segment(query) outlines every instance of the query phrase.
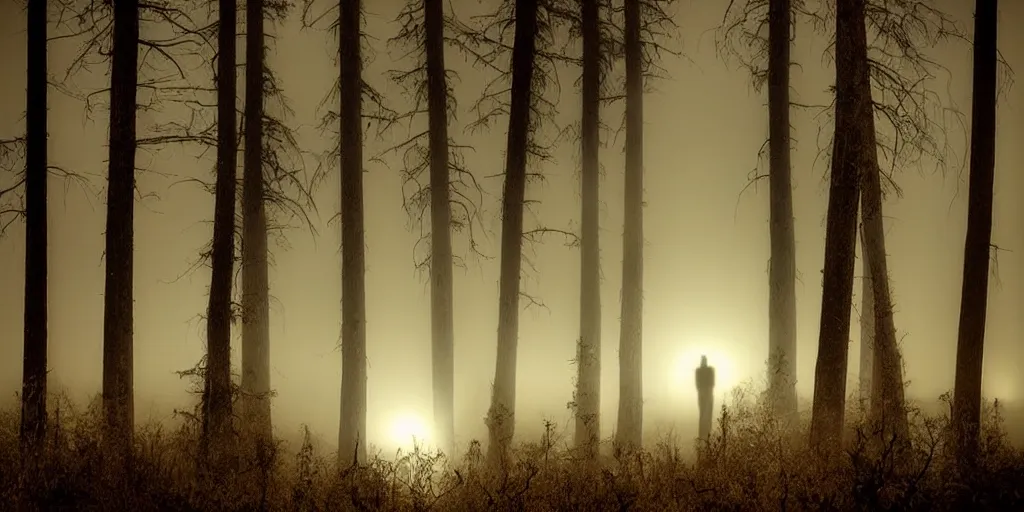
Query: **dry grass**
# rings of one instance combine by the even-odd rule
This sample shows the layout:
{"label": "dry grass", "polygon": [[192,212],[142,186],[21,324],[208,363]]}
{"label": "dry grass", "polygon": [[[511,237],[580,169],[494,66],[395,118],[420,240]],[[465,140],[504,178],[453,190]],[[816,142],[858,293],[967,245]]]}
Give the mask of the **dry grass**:
{"label": "dry grass", "polygon": [[908,447],[878,441],[854,409],[841,452],[828,457],[813,453],[805,446],[807,418],[794,431],[782,432],[753,401],[740,396],[723,414],[711,441],[697,449],[698,457],[684,457],[680,445],[666,440],[645,452],[626,457],[605,456],[595,465],[584,464],[562,447],[550,426],[539,441],[519,445],[504,472],[487,471],[478,444],[472,444],[463,458],[453,465],[442,456],[418,450],[389,459],[377,458],[364,467],[338,468],[333,454],[317,453],[308,435],[298,450],[277,449],[262,461],[243,453],[236,470],[201,483],[197,476],[196,425],[192,417],[172,431],[152,424],[141,427],[136,435],[136,453],[130,474],[116,476],[105,470],[98,442],[98,406],[77,410],[65,400],[55,400],[44,475],[25,487],[18,473],[17,408],[0,412],[0,501],[4,509],[91,510],[647,510],[1024,510],[1024,456],[1008,445],[997,408],[987,407],[979,469],[970,475],[959,475],[943,447],[948,417],[911,412],[913,439]]}

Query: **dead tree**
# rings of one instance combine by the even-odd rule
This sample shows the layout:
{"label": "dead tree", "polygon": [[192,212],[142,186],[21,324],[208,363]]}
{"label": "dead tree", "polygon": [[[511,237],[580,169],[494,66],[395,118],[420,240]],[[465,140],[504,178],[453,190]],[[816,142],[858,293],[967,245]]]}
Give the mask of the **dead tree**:
{"label": "dead tree", "polygon": [[601,329],[599,217],[600,150],[600,119],[602,72],[602,7],[609,9],[599,0],[580,0],[580,32],[582,36],[581,119],[581,236],[580,334],[577,349],[577,376],[574,445],[590,459],[596,458],[600,434]]}
{"label": "dead tree", "polygon": [[236,86],[236,55],[235,48],[237,7],[235,0],[219,0],[218,49],[216,82],[217,90],[217,142],[216,186],[213,237],[211,260],[212,272],[207,315],[207,363],[202,442],[209,469],[218,471],[231,455],[234,438],[232,424],[231,353],[231,304],[234,255],[235,208],[237,153]]}
{"label": "dead tree", "polygon": [[[344,467],[366,461],[366,358],[365,263],[363,205],[363,121],[369,121],[368,128],[375,122],[389,127],[396,114],[385,106],[383,98],[370,84],[363,80],[361,42],[365,35],[361,30],[361,0],[342,0],[320,13],[314,12],[315,0],[306,0],[303,5],[303,26],[311,27],[328,18],[329,11],[338,10],[330,29],[339,31],[339,77],[327,98],[321,104],[321,108],[331,99],[339,99],[338,111],[330,110],[321,118],[321,131],[336,131],[338,143],[321,158],[321,162],[311,181],[310,194],[333,166],[340,161],[341,187],[341,209],[340,214],[342,238],[342,380],[341,421],[339,427],[339,463]],[[363,101],[376,106],[376,110],[364,109]]]}
{"label": "dead tree", "polygon": [[620,360],[619,384],[620,390],[616,443],[625,448],[638,448],[642,441],[642,310],[643,266],[643,223],[642,219],[643,193],[643,73],[641,31],[641,0],[624,0],[624,48],[626,72],[626,133],[625,150],[626,154],[621,308],[619,356]]}
{"label": "dead tree", "polygon": [[[867,145],[861,149],[865,154],[862,160],[865,166],[861,168],[861,203],[860,210],[863,223],[864,256],[869,269],[875,330],[873,334],[873,372],[876,367],[879,375],[872,386],[870,417],[880,428],[883,440],[894,436],[903,441],[907,441],[909,433],[905,405],[901,358],[897,344],[885,248],[882,206],[881,171],[878,163],[873,104],[869,103],[861,112],[861,129],[866,130]],[[870,83],[863,85],[869,98],[871,94]]]}
{"label": "dead tree", "polygon": [[643,97],[645,90],[645,82],[660,69],[658,63],[665,39],[671,38],[665,29],[674,26],[666,9],[672,2],[668,0],[625,0],[624,7],[623,56],[626,70],[625,85],[625,172],[622,287],[619,351],[619,402],[615,443],[620,450],[632,450],[641,446],[643,426],[642,354],[643,270]]}
{"label": "dead tree", "polygon": [[128,456],[131,452],[133,437],[134,396],[133,373],[133,299],[135,155],[136,151],[136,104],[138,81],[139,27],[139,0],[120,0],[113,4],[113,41],[111,70],[109,156],[105,257],[107,271],[104,291],[103,396],[105,453],[117,460]]}
{"label": "dead tree", "polygon": [[864,240],[863,224],[860,237],[861,241],[862,277],[860,318],[860,356],[858,370],[859,391],[858,396],[862,407],[866,408],[870,406],[873,386],[875,381],[875,368],[873,363],[874,353],[875,322],[874,293]]}
{"label": "dead tree", "polygon": [[874,305],[872,371],[874,376],[869,411],[872,421],[882,428],[878,431],[903,437],[907,429],[907,414],[903,394],[902,364],[892,312],[891,282],[887,272],[882,206],[887,189],[900,193],[892,175],[896,169],[920,163],[922,156],[932,156],[941,167],[950,158],[943,116],[960,114],[954,109],[945,107],[943,100],[924,86],[942,66],[928,57],[927,48],[944,39],[964,37],[958,27],[928,0],[893,0],[884,2],[871,0],[865,6],[865,29],[869,37],[868,56],[870,83],[864,86],[872,96],[871,107],[863,112],[863,126],[870,131],[868,145],[863,147],[865,162],[861,175],[861,215],[863,219],[865,259],[869,265]]}
{"label": "dead tree", "polygon": [[367,411],[365,269],[363,186],[363,149],[361,111],[362,90],[361,27],[361,0],[340,0],[338,23],[340,58],[340,125],[341,175],[342,291],[342,373],[341,423],[339,430],[339,459],[345,462],[351,456],[356,461],[364,461],[366,457],[366,409]]}
{"label": "dead tree", "polygon": [[[725,39],[720,46],[729,55],[739,57],[742,66],[749,70],[758,89],[767,84],[768,107],[769,217],[770,252],[769,267],[769,351],[768,366],[769,400],[775,417],[782,422],[794,419],[797,406],[795,383],[797,353],[796,336],[796,259],[791,177],[790,96],[789,69],[791,65],[792,21],[795,13],[803,9],[800,1],[795,9],[790,0],[733,0],[728,6],[722,30]],[[762,31],[766,24],[768,29],[767,38]]]}
{"label": "dead tree", "polygon": [[837,2],[836,21],[835,137],[833,145],[826,232],[822,303],[818,353],[816,365],[811,430],[811,445],[818,447],[838,446],[844,418],[848,342],[850,325],[858,200],[860,191],[860,171],[863,167],[864,147],[867,143],[861,111],[871,107],[866,35],[864,22],[865,0],[841,0]]}
{"label": "dead tree", "polygon": [[487,418],[489,433],[488,457],[491,462],[505,464],[514,432],[514,423],[520,282],[522,259],[523,215],[527,173],[527,154],[530,131],[535,49],[537,45],[538,0],[515,0],[515,31],[511,63],[511,84],[504,185],[502,199],[501,264],[499,284],[499,311],[496,367],[490,407]]}
{"label": "dead tree", "polygon": [[989,272],[989,257],[991,242],[996,125],[998,0],[977,0],[975,11],[973,84],[968,215],[957,351],[957,361],[952,416],[954,440],[959,460],[969,465],[977,454],[980,420],[983,356]]}
{"label": "dead tree", "polygon": [[[212,130],[194,131],[195,118],[185,122],[173,122],[140,127],[154,134],[141,136],[135,112],[140,109],[157,111],[168,102],[181,106],[198,104],[196,95],[210,90],[190,83],[188,74],[176,59],[199,54],[197,49],[210,46],[205,34],[212,26],[197,27],[189,15],[192,5],[128,0],[115,2],[84,2],[72,17],[77,27],[73,36],[83,38],[80,50],[65,73],[67,77],[94,64],[93,56],[111,60],[110,87],[80,95],[85,102],[87,114],[92,112],[95,98],[110,92],[110,129],[105,260],[107,267],[104,300],[103,404],[105,453],[115,465],[128,463],[133,443],[133,287],[134,195],[136,191],[135,153],[138,147],[149,146],[158,148],[167,144],[199,141],[213,145]],[[162,27],[162,37],[140,37],[141,24]],[[148,102],[137,102],[139,89],[147,90]],[[159,77],[140,80],[140,70]],[[64,92],[79,95],[65,87]]]}
{"label": "dead tree", "polygon": [[495,11],[479,18],[479,24],[472,27],[459,23],[452,23],[453,44],[476,64],[495,74],[472,109],[480,116],[468,126],[469,131],[485,129],[500,118],[508,117],[507,144],[502,201],[501,266],[499,284],[498,346],[491,403],[485,422],[489,431],[488,461],[492,464],[504,467],[514,433],[519,309],[523,303],[543,307],[543,301],[522,291],[521,272],[531,264],[523,249],[550,234],[562,235],[568,245],[574,245],[578,237],[569,231],[541,226],[526,229],[523,217],[532,202],[526,199],[528,184],[543,180],[543,173],[529,169],[531,164],[551,159],[554,141],[543,141],[545,130],[554,126],[553,119],[557,101],[549,98],[547,92],[557,97],[556,63],[571,62],[555,42],[555,33],[566,20],[567,12],[558,0],[504,0]]}
{"label": "dead tree", "polygon": [[29,1],[27,9],[27,63],[25,161],[25,257],[23,363],[20,436],[22,468],[28,472],[41,464],[47,424],[47,267],[48,263],[47,222],[47,3],[42,1]]}
{"label": "dead tree", "polygon": [[[480,222],[478,206],[482,201],[482,189],[461,158],[461,148],[449,134],[449,125],[455,118],[455,99],[449,84],[449,71],[445,64],[446,31],[457,23],[452,12],[452,23],[448,23],[442,2],[435,0],[411,0],[398,16],[399,33],[388,42],[403,47],[415,61],[413,68],[391,72],[391,79],[403,88],[412,101],[410,110],[396,116],[384,126],[384,130],[399,122],[408,122],[412,135],[384,151],[399,154],[402,160],[402,173],[406,214],[419,226],[420,232],[414,252],[426,243],[430,251],[423,257],[414,253],[414,264],[417,269],[426,269],[429,275],[431,308],[431,337],[434,431],[438,447],[448,454],[453,454],[455,432],[454,409],[454,346],[453,268],[462,259],[453,252],[453,234],[466,232],[471,252],[476,249],[474,226]],[[426,114],[426,128],[422,127],[422,115]]]}
{"label": "dead tree", "polygon": [[260,447],[272,439],[270,404],[270,370],[268,241],[263,164],[264,76],[264,0],[249,0],[246,5],[245,90],[244,116],[244,140],[242,202],[241,270],[242,340],[242,417],[245,436]]}

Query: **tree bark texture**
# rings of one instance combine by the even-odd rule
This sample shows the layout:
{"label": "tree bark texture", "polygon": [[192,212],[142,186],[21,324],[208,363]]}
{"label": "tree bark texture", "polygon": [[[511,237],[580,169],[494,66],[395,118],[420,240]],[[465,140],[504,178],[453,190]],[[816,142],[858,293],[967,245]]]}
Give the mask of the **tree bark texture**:
{"label": "tree bark texture", "polygon": [[217,92],[217,149],[214,221],[211,261],[212,270],[207,315],[207,340],[206,395],[204,399],[203,434],[204,450],[211,468],[218,467],[224,455],[230,454],[228,446],[234,439],[232,432],[231,347],[231,307],[234,254],[234,239],[237,148],[236,141],[236,21],[237,9],[236,0],[219,0],[218,61],[216,82]]}
{"label": "tree bark texture", "polygon": [[770,257],[769,278],[769,383],[774,415],[781,420],[794,420],[797,410],[795,385],[796,367],[796,300],[795,291],[796,269],[794,224],[791,177],[789,82],[791,19],[790,0],[769,0],[769,57],[768,70],[769,118]]}
{"label": "tree bark texture", "polygon": [[599,179],[601,51],[601,36],[599,22],[600,0],[581,0],[581,10],[583,46],[581,144],[582,161],[581,176],[581,269],[580,302],[580,334],[577,350],[577,378],[575,422],[575,445],[590,459],[596,457],[600,434],[601,322],[599,222]]}
{"label": "tree bark texture", "polygon": [[134,402],[133,391],[133,303],[134,207],[137,85],[138,81],[139,7],[138,0],[118,0],[113,4],[114,18],[111,76],[107,202],[105,245],[106,273],[105,277],[103,339],[103,368],[104,452],[118,464],[131,454],[133,438]]}
{"label": "tree bark texture", "polygon": [[502,465],[506,462],[514,431],[515,412],[520,280],[522,261],[523,216],[525,194],[527,154],[529,141],[537,26],[538,0],[515,0],[515,29],[512,56],[511,91],[502,210],[501,261],[499,284],[499,306],[495,376],[487,422],[489,433],[488,458],[492,465]]}
{"label": "tree bark texture", "polygon": [[361,26],[361,0],[339,0],[340,76],[341,221],[342,253],[342,380],[339,438],[339,461],[344,468],[354,460],[361,462],[366,460],[366,424],[367,406],[365,270],[361,99],[362,95]]}
{"label": "tree bark texture", "polygon": [[442,0],[423,0],[424,13],[429,129],[431,224],[431,258],[430,262],[433,405],[435,433],[439,447],[449,454],[454,450],[454,330],[450,184],[447,114],[449,92],[445,74],[444,39],[444,9]]}
{"label": "tree bark texture", "polygon": [[866,243],[862,225],[861,229],[862,273],[862,279],[860,321],[860,355],[858,372],[859,390],[859,399],[864,407],[869,407],[871,400],[873,383],[877,381],[874,377],[874,366],[873,362],[874,354],[875,323],[874,294],[870,269],[867,259]]}
{"label": "tree bark texture", "polygon": [[267,224],[264,197],[263,153],[264,83],[264,31],[263,0],[248,0],[246,7],[246,44],[244,126],[245,144],[242,199],[242,376],[241,380],[243,417],[247,436],[262,445],[272,440],[271,412],[268,250]]}
{"label": "tree bark texture", "polygon": [[[905,441],[909,433],[905,406],[901,359],[897,343],[887,266],[882,209],[881,174],[877,158],[873,103],[869,102],[867,106],[862,108],[862,128],[865,132],[864,165],[861,169],[861,213],[863,220],[864,256],[869,268],[872,287],[874,319],[874,346],[872,367],[879,377],[874,382],[871,398],[870,411],[871,420],[881,427],[882,439],[888,440],[892,434]],[[869,81],[864,77],[866,93],[870,101]]]}
{"label": "tree bark texture", "polygon": [[980,420],[984,338],[987,309],[987,300],[992,223],[993,192],[995,159],[996,82],[998,9],[996,0],[977,0],[976,5],[974,39],[972,122],[968,214],[957,350],[954,396],[952,415],[958,460],[971,462],[977,454]]}
{"label": "tree bark texture", "polygon": [[869,90],[865,14],[865,0],[839,0],[837,4],[836,25],[836,70],[835,133],[833,141],[823,276],[823,294],[815,375],[810,441],[813,446],[831,448],[838,447],[844,421],[844,413],[857,227],[857,218],[861,170],[865,164],[864,160],[867,131],[863,129],[863,108],[871,108]]}
{"label": "tree bark texture", "polygon": [[643,51],[641,39],[642,17],[640,0],[626,0],[624,6],[625,28],[626,108],[625,173],[622,287],[619,353],[620,363],[619,368],[620,392],[615,443],[622,449],[629,450],[641,447],[643,426],[642,331],[643,305],[643,113]]}

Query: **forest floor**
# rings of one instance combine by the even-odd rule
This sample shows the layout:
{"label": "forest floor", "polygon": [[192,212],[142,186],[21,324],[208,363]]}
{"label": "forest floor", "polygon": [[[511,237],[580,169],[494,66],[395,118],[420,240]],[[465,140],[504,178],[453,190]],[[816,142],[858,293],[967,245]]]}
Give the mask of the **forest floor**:
{"label": "forest floor", "polygon": [[1024,510],[1024,452],[1010,445],[1001,408],[986,405],[979,459],[970,473],[958,469],[944,443],[949,415],[909,410],[912,432],[910,445],[897,446],[879,439],[856,410],[849,410],[843,448],[827,456],[807,448],[807,417],[794,429],[783,433],[755,403],[730,407],[708,442],[694,450],[666,439],[635,455],[614,457],[609,447],[595,464],[584,463],[562,442],[554,442],[551,432],[516,446],[511,462],[499,471],[487,468],[479,444],[471,444],[465,455],[454,461],[421,451],[374,459],[364,466],[339,468],[334,454],[318,452],[309,436],[293,450],[285,443],[261,461],[243,454],[231,471],[201,479],[197,463],[198,430],[194,418],[173,429],[154,424],[138,426],[133,463],[127,474],[113,474],[104,464],[98,438],[100,419],[96,406],[80,412],[65,406],[55,407],[50,422],[45,463],[40,475],[26,483],[19,472],[18,408],[0,410],[0,508],[6,510],[516,510],[646,510]]}

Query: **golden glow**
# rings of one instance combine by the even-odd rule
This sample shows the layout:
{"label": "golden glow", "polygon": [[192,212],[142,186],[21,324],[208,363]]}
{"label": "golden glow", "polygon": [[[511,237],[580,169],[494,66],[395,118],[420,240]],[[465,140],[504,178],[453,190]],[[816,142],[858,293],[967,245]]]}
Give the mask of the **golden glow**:
{"label": "golden glow", "polygon": [[1017,384],[1013,378],[1009,378],[1005,376],[1001,376],[997,378],[987,378],[983,384],[983,394],[986,401],[998,400],[1002,403],[1014,402],[1017,397]]}
{"label": "golden glow", "polygon": [[676,357],[674,366],[673,377],[674,385],[688,393],[696,394],[695,371],[700,364],[702,355],[707,357],[708,365],[715,368],[715,391],[716,395],[726,392],[740,384],[742,377],[732,358],[725,352],[714,348],[712,343],[706,343],[700,344],[695,343],[687,345]]}
{"label": "golden glow", "polygon": [[404,452],[410,451],[416,447],[429,447],[432,440],[429,424],[420,415],[404,411],[393,416],[389,423],[388,435],[389,449],[400,449]]}

